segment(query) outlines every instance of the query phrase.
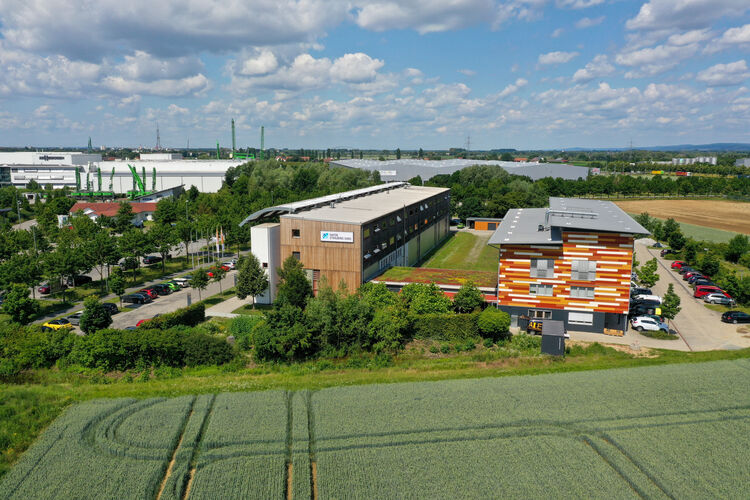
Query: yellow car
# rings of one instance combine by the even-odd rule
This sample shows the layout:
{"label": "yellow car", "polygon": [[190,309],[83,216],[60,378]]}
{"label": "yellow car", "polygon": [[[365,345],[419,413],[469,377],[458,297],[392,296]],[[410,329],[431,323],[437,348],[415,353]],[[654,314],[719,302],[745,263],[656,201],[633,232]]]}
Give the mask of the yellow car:
{"label": "yellow car", "polygon": [[58,319],[56,320],[51,320],[47,322],[42,325],[42,329],[46,329],[57,330],[67,328],[73,329],[73,325],[66,319]]}

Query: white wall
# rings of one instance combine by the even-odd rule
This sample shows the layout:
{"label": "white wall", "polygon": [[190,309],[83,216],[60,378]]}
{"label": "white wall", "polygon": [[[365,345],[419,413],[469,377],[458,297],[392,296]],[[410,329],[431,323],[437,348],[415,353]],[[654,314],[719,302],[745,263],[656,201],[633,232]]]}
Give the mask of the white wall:
{"label": "white wall", "polygon": [[277,291],[278,279],[277,268],[281,266],[280,245],[280,224],[276,223],[267,223],[251,227],[251,250],[265,270],[269,280],[269,288],[262,294],[255,297],[256,302],[262,304],[272,304],[276,297]]}

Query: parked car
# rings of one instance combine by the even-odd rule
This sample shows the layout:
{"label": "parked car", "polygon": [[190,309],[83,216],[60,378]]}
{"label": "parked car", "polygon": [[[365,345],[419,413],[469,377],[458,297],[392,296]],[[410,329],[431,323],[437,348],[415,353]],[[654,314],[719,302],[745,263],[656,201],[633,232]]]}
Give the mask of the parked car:
{"label": "parked car", "polygon": [[697,278],[691,285],[694,289],[698,286],[704,285],[717,286],[717,284],[707,278]]}
{"label": "parked car", "polygon": [[143,258],[143,263],[147,265],[153,264],[156,263],[163,261],[162,260],[161,256],[157,256],[149,255]]}
{"label": "parked car", "polygon": [[649,294],[641,294],[635,296],[632,298],[633,302],[640,303],[648,301],[656,302],[661,305],[662,301],[660,296]]}
{"label": "parked car", "polygon": [[158,291],[153,288],[145,288],[140,290],[139,289],[138,293],[148,295],[148,297],[152,299],[152,300],[158,297],[159,295]]}
{"label": "parked car", "polygon": [[689,271],[685,273],[684,273],[682,278],[685,282],[686,281],[693,276],[703,276],[703,274],[699,271]]}
{"label": "parked car", "polygon": [[66,286],[79,286],[85,284],[90,283],[94,280],[90,276],[84,275],[75,275],[66,279]]}
{"label": "parked car", "polygon": [[113,315],[119,313],[119,309],[117,305],[113,303],[109,302],[105,302],[101,305],[110,313],[108,314]]}
{"label": "parked car", "polygon": [[142,304],[149,303],[153,301],[148,295],[137,293],[132,294],[126,295],[122,297],[122,301],[127,303]]}
{"label": "parked car", "polygon": [[231,262],[223,262],[220,267],[225,271],[229,271],[235,269],[236,266],[237,265]]}
{"label": "parked car", "polygon": [[695,287],[694,296],[696,298],[701,298],[706,295],[714,293],[720,293],[728,297],[730,296],[717,286],[711,285],[700,285]]}
{"label": "parked car", "polygon": [[82,311],[73,314],[65,318],[71,324],[76,326],[80,325],[80,319],[83,313]]}
{"label": "parked car", "polygon": [[653,247],[657,248],[661,248],[663,247],[662,243],[661,243],[657,241],[657,242],[654,243]]}
{"label": "parked car", "polygon": [[689,266],[685,265],[684,265],[679,268],[678,272],[680,275],[684,275],[685,273],[690,272],[692,271],[697,272],[695,269]]}
{"label": "parked car", "polygon": [[172,288],[169,286],[165,284],[155,284],[157,285],[153,285],[153,289],[161,296],[162,295],[168,295],[172,293]]}
{"label": "parked car", "polygon": [[706,278],[708,278],[704,275],[700,274],[693,274],[688,278],[687,282],[692,285],[697,279]]}
{"label": "parked car", "polygon": [[166,282],[160,284],[167,287],[173,292],[178,291],[182,288],[176,283],[171,281]]}
{"label": "parked car", "polygon": [[672,249],[668,248],[665,248],[660,251],[660,255],[661,257],[665,257],[667,254],[676,252]]}
{"label": "parked car", "polygon": [[634,317],[648,315],[654,315],[661,316],[662,312],[661,311],[660,305],[644,304],[635,304],[630,307],[629,312],[629,317]]}
{"label": "parked car", "polygon": [[639,295],[650,295],[652,294],[652,290],[648,288],[637,287],[631,289],[630,294],[631,298],[635,297]]}
{"label": "parked car", "polygon": [[191,278],[183,277],[174,278],[172,281],[176,283],[182,288],[190,287],[189,286],[189,279]]}
{"label": "parked car", "polygon": [[152,319],[156,318],[160,316],[160,314],[157,314],[152,317],[153,318],[148,318],[139,320],[136,324],[136,327],[139,327],[148,322]]}
{"label": "parked car", "polygon": [[55,330],[73,328],[73,326],[67,318],[57,319],[46,322],[42,325],[42,329]]}
{"label": "parked car", "polygon": [[671,267],[673,269],[678,269],[682,267],[683,265],[687,265],[687,262],[677,260],[672,262]]}
{"label": "parked car", "polygon": [[631,326],[636,330],[640,332],[645,330],[652,331],[664,331],[665,333],[669,333],[669,328],[667,324],[656,320],[649,316],[638,316],[631,319]]}
{"label": "parked car", "polygon": [[[37,291],[41,294],[48,294],[52,293],[53,289],[50,283],[43,283],[38,287]],[[56,287],[55,286],[56,290],[63,290],[67,288],[67,286],[63,284]]]}
{"label": "parked car", "polygon": [[728,323],[750,323],[750,314],[740,311],[727,311],[721,315],[721,320]]}
{"label": "parked car", "polygon": [[709,303],[714,304],[718,304],[730,306],[730,307],[735,305],[734,298],[728,297],[721,293],[710,293],[703,296],[703,301]]}

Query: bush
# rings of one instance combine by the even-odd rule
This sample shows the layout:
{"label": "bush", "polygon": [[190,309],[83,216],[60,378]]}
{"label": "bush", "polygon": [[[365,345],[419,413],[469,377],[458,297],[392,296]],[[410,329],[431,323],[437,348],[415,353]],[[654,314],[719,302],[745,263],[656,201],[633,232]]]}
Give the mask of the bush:
{"label": "bush", "polygon": [[190,326],[196,326],[205,321],[205,305],[202,303],[197,303],[186,308],[182,308],[170,313],[165,314],[143,323],[141,328],[148,329],[160,329],[165,330],[179,325]]}
{"label": "bush", "polygon": [[480,290],[475,286],[473,282],[469,281],[461,286],[459,290],[454,297],[453,302],[454,310],[459,313],[469,313],[484,305],[484,296]]}
{"label": "bush", "polygon": [[184,363],[186,366],[209,365],[220,365],[228,362],[233,358],[234,354],[231,346],[224,339],[200,333],[191,333],[184,341]]}
{"label": "bush", "polygon": [[477,323],[478,314],[474,313],[470,314],[452,314],[430,314],[412,315],[410,318],[413,326],[414,336],[421,339],[431,339],[451,341],[457,341],[474,340],[479,337],[479,333]]}
{"label": "bush", "polygon": [[520,334],[518,335],[512,336],[509,347],[516,349],[520,351],[524,351],[537,350],[541,348],[541,337],[524,334]]}
{"label": "bush", "polygon": [[510,317],[508,313],[499,310],[493,307],[487,307],[479,316],[477,322],[479,331],[482,337],[498,341],[499,339],[509,337]]}
{"label": "bush", "polygon": [[412,314],[441,314],[448,313],[452,307],[452,302],[442,291],[438,286],[433,283],[429,284],[417,283],[411,283],[403,287],[400,295]]}
{"label": "bush", "polygon": [[259,316],[238,316],[232,320],[229,326],[229,334],[234,337],[238,347],[242,350],[248,350],[252,347],[253,341],[253,331],[259,324],[263,322],[263,318]]}
{"label": "bush", "polygon": [[10,361],[6,363],[6,369],[11,366],[10,359],[15,370],[20,370],[38,368],[48,368],[54,366],[58,359],[64,358],[70,353],[77,336],[66,329],[43,331],[37,326],[21,327],[14,325],[8,325],[2,333],[2,344],[0,344],[0,356]]}

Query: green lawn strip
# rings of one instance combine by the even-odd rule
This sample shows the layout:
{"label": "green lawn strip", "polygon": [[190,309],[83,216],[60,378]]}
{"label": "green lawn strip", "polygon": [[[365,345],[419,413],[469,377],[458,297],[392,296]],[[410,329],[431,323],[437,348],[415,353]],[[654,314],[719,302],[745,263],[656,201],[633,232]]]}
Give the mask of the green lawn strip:
{"label": "green lawn strip", "polygon": [[205,299],[201,301],[207,308],[213,306],[231,298],[236,295],[236,291],[234,287],[224,290],[220,293],[210,296]]}
{"label": "green lawn strip", "polygon": [[704,303],[704,306],[707,308],[721,313],[729,311],[734,311],[739,310],[750,314],[750,306],[736,305],[731,307],[723,305],[715,304],[710,304]]}
{"label": "green lawn strip", "polygon": [[656,357],[635,357],[594,343],[584,354],[557,359],[539,355],[506,358],[499,349],[456,354],[439,358],[416,357],[407,353],[396,357],[393,366],[382,368],[346,368],[347,361],[314,361],[290,365],[265,365],[234,371],[221,367],[204,367],[157,371],[147,382],[132,382],[138,377],[107,376],[91,371],[80,373],[53,369],[33,371],[25,374],[21,383],[0,385],[0,414],[0,473],[4,473],[8,468],[50,422],[70,403],[100,398],[131,397],[137,398],[276,389],[299,390],[339,386],[508,376],[593,370],[750,358],[750,349],[729,351],[687,352],[660,350],[651,350]]}
{"label": "green lawn strip", "polygon": [[383,274],[375,278],[375,280],[384,281],[409,282],[420,283],[429,283],[433,282],[443,284],[459,286],[471,280],[476,286],[487,287],[495,287],[497,278],[495,272],[471,270],[441,269],[400,267],[395,267],[389,269]]}
{"label": "green lawn strip", "polygon": [[232,313],[236,314],[251,315],[258,315],[263,316],[265,315],[264,311],[268,311],[274,308],[270,305],[264,304],[255,304],[255,308],[253,308],[252,304],[246,304],[232,311]]}
{"label": "green lawn strip", "polygon": [[420,267],[431,268],[476,270],[483,271],[495,271],[497,267],[497,250],[487,245],[491,232],[480,235],[462,231],[457,233],[436,250]]}

